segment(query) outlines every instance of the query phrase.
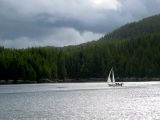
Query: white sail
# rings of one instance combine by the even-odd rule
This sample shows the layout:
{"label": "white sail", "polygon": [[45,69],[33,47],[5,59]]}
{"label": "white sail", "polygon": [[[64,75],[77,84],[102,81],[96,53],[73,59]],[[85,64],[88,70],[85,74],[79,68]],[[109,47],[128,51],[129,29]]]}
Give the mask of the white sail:
{"label": "white sail", "polygon": [[112,82],[115,83],[115,80],[113,68],[112,70]]}
{"label": "white sail", "polygon": [[108,76],[107,83],[108,81],[108,86],[110,87],[114,87],[123,86],[123,83],[115,82],[115,80],[113,68],[110,70],[110,72]]}
{"label": "white sail", "polygon": [[115,80],[113,68],[112,68],[109,73],[107,81],[109,83],[115,83]]}
{"label": "white sail", "polygon": [[107,82],[110,83],[111,83],[111,70],[108,76]]}

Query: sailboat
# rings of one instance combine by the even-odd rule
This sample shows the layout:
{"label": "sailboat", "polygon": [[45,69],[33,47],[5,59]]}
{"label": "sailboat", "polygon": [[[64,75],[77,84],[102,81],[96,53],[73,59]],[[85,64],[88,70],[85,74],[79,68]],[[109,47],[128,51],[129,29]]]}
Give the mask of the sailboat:
{"label": "sailboat", "polygon": [[109,73],[107,81],[109,87],[123,86],[123,83],[121,83],[115,82],[115,80],[113,68],[112,68]]}

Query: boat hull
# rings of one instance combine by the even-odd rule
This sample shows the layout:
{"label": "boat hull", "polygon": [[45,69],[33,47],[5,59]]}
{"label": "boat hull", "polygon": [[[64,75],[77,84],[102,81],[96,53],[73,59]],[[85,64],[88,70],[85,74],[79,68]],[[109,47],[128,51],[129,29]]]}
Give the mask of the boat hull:
{"label": "boat hull", "polygon": [[122,87],[123,85],[123,83],[108,83],[108,86],[111,87]]}

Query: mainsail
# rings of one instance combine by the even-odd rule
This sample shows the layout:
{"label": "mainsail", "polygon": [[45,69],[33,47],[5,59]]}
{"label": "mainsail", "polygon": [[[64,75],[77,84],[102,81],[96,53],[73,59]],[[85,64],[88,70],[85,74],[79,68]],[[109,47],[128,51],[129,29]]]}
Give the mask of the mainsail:
{"label": "mainsail", "polygon": [[112,82],[115,83],[115,80],[113,68],[112,70]]}
{"label": "mainsail", "polygon": [[113,82],[111,80],[111,70],[108,76],[107,82],[109,83]]}

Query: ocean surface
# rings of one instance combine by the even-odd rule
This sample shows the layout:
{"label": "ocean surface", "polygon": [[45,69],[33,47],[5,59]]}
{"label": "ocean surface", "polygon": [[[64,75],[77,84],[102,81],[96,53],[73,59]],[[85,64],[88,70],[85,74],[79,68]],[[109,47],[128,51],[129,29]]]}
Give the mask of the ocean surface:
{"label": "ocean surface", "polygon": [[124,87],[108,87],[106,83],[76,83],[54,84],[45,84],[13,85],[0,85],[0,120],[153,120],[160,120],[160,82],[142,82],[138,83],[134,82],[124,83]]}

